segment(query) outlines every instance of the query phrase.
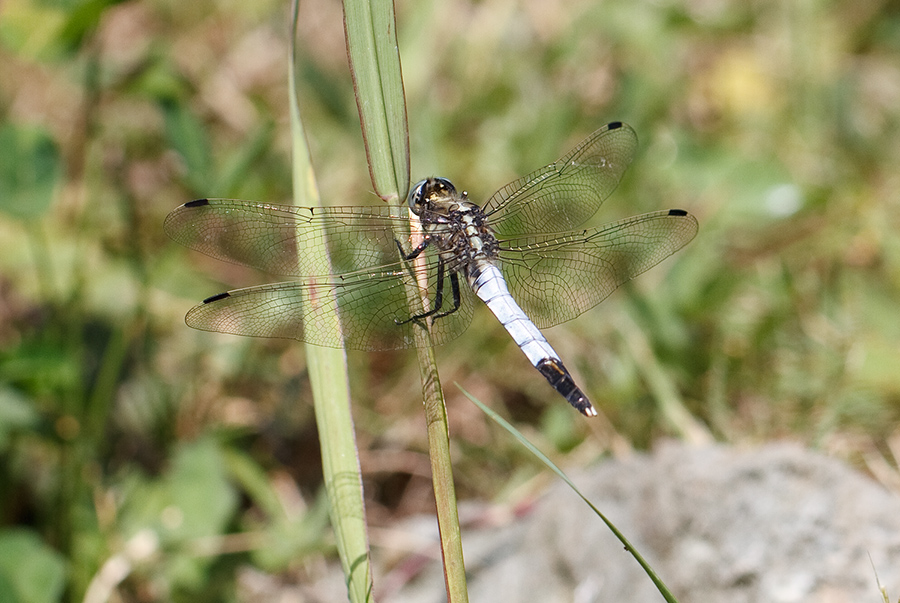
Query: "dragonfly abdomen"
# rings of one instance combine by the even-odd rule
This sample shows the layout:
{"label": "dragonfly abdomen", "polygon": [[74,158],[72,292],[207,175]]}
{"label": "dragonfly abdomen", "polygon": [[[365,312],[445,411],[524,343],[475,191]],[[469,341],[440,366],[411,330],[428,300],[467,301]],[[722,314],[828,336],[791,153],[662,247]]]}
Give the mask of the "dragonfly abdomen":
{"label": "dragonfly abdomen", "polygon": [[558,355],[538,329],[519,306],[509,292],[502,274],[495,264],[488,261],[472,261],[467,268],[467,279],[473,291],[486,304],[509,333],[532,364],[567,401],[580,412],[587,416],[595,416],[597,413],[585,395],[577,386]]}

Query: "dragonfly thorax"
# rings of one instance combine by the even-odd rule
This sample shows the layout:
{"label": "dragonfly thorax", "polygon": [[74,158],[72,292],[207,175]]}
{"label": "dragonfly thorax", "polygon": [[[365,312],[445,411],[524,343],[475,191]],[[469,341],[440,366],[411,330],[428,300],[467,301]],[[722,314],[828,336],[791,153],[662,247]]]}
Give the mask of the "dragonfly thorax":
{"label": "dragonfly thorax", "polygon": [[465,191],[461,195],[448,179],[437,177],[432,177],[418,182],[410,192],[408,199],[410,209],[419,218],[423,229],[431,244],[437,249],[451,271],[458,271],[475,259],[493,259],[497,256],[498,244],[493,231],[487,223],[484,212],[478,205],[468,200]]}

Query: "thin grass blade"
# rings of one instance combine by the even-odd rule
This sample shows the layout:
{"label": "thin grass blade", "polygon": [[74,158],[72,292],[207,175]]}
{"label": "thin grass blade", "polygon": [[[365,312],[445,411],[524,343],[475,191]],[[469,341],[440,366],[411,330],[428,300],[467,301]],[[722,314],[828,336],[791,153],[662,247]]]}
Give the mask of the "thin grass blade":
{"label": "thin grass blade", "polygon": [[[306,345],[306,354],[313,394],[322,457],[323,473],[330,506],[330,514],[350,599],[354,603],[372,601],[373,584],[366,527],[361,475],[351,411],[348,372],[345,352],[342,350]],[[297,0],[293,4],[294,16],[289,79],[292,134],[294,199],[296,205],[313,206],[321,205],[300,115],[296,82],[296,28]],[[330,259],[324,255],[316,258],[318,265],[312,270],[316,274],[330,274]],[[319,329],[328,328],[340,333],[339,317],[335,314],[313,328]],[[325,249],[324,232],[319,243],[312,245],[313,249]],[[311,250],[298,249],[298,253],[310,254]],[[315,303],[315,299],[308,299],[307,303]],[[328,295],[324,289],[320,294]]]}

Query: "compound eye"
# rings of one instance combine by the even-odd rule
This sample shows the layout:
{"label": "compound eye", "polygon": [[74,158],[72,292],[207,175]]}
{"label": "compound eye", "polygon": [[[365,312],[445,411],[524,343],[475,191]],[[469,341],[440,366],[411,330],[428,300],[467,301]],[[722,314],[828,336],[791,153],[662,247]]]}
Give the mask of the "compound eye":
{"label": "compound eye", "polygon": [[457,193],[455,187],[447,178],[440,177],[433,178],[439,186],[445,191],[447,195],[455,197]]}
{"label": "compound eye", "polygon": [[427,180],[422,180],[416,183],[409,193],[407,202],[410,210],[417,214],[419,213],[419,209],[422,205],[425,183],[426,185]]}

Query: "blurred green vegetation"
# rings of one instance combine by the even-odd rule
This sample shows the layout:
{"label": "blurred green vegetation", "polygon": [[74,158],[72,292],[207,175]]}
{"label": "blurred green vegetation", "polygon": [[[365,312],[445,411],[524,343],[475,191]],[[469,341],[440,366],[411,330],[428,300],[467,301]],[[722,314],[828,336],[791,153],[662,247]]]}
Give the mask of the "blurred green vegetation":
{"label": "blurred green vegetation", "polygon": [[[719,440],[738,444],[790,438],[849,460],[889,484],[897,484],[900,405],[900,238],[900,6],[891,2],[522,1],[403,1],[398,4],[398,28],[409,107],[413,176],[445,175],[480,201],[509,180],[555,159],[603,123],[622,119],[643,139],[638,157],[597,222],[667,207],[686,208],[700,219],[701,233],[690,246],[577,320],[546,333],[604,416],[588,422],[557,399],[485,309],[464,337],[437,350],[447,394],[460,496],[509,502],[527,494],[540,467],[451,386],[456,381],[519,425],[564,465],[589,462],[623,447],[649,448],[658,437],[696,437],[664,412],[664,394]],[[303,355],[298,344],[192,332],[181,319],[190,305],[223,289],[260,283],[272,278],[190,253],[165,238],[160,224],[169,210],[192,197],[227,196],[283,203],[290,198],[286,3],[7,1],[0,6],[0,567],[0,600],[9,601],[101,600],[113,588],[118,600],[237,601],[236,574],[252,566],[296,582],[316,573],[315,560],[332,549],[320,496],[320,468]],[[412,352],[349,354],[369,517],[375,523],[432,508],[418,372]],[[344,50],[339,2],[302,2],[301,104],[324,201],[334,204],[374,204]]]}

